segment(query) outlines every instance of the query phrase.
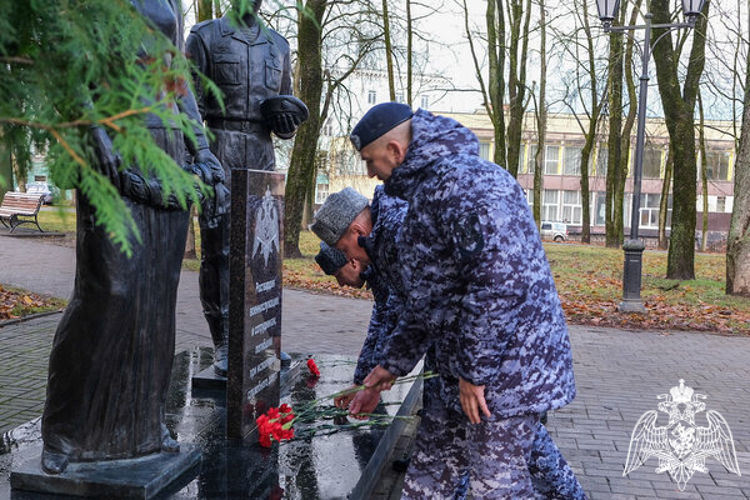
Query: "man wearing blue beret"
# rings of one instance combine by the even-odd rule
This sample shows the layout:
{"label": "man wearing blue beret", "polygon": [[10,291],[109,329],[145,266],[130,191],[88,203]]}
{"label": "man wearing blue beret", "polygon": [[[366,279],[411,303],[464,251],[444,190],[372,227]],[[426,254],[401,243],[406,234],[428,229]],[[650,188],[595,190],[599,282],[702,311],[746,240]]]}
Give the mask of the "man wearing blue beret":
{"label": "man wearing blue beret", "polygon": [[567,405],[575,396],[570,339],[552,275],[532,216],[522,189],[507,171],[479,157],[479,142],[473,133],[455,121],[396,103],[386,103],[373,107],[353,129],[350,139],[367,165],[368,175],[384,180],[386,193],[405,199],[409,204],[398,245],[406,307],[394,332],[387,338],[380,364],[365,378],[365,384],[377,390],[388,388],[394,379],[409,372],[424,354],[439,373],[438,396],[426,399],[413,457],[405,480],[403,499],[451,498],[457,480],[468,471],[474,498],[504,499],[549,498],[586,498],[583,491],[540,420],[540,414]]}

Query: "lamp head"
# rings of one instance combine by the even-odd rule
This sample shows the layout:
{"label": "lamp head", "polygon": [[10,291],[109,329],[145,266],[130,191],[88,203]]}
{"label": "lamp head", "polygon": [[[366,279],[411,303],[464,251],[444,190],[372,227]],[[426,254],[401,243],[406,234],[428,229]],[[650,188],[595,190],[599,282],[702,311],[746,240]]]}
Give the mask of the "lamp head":
{"label": "lamp head", "polygon": [[597,6],[599,17],[603,24],[606,30],[610,27],[617,15],[618,10],[620,1],[618,0],[597,0]]}
{"label": "lamp head", "polygon": [[704,6],[705,0],[682,0],[683,9],[683,13],[688,23],[694,25],[698,17],[702,11]]}

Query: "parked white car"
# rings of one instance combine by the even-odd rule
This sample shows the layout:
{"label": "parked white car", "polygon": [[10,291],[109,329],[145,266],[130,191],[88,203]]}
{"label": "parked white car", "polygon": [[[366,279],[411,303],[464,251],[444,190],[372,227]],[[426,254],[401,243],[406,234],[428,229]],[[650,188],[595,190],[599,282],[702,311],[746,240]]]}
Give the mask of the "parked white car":
{"label": "parked white car", "polygon": [[541,224],[541,228],[540,232],[542,239],[552,240],[558,242],[566,241],[568,237],[568,231],[567,224],[558,222],[542,221]]}
{"label": "parked white car", "polygon": [[54,193],[50,190],[49,185],[45,182],[32,182],[27,184],[26,189],[26,194],[33,194],[44,195],[43,203],[48,205],[52,204],[54,197]]}

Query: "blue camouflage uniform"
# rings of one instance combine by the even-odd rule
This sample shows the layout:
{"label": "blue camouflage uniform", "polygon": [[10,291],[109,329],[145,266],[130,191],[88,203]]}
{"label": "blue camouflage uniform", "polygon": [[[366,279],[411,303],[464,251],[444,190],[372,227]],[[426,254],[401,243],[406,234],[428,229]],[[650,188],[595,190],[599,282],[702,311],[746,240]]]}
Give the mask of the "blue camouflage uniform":
{"label": "blue camouflage uniform", "polygon": [[370,264],[360,275],[367,283],[373,294],[375,303],[373,307],[366,337],[358,359],[354,374],[354,383],[360,386],[369,372],[378,365],[382,351],[383,339],[395,326],[395,317],[389,310],[387,305],[391,291],[387,280]]}
{"label": "blue camouflage uniform", "polygon": [[[398,250],[403,222],[409,205],[403,200],[386,194],[383,186],[378,186],[375,190],[371,207],[371,216],[373,224],[373,229],[369,235],[360,237],[359,245],[365,249],[371,261],[370,266],[380,273],[388,283],[390,291],[386,306],[389,314],[389,322],[383,324],[384,328],[380,337],[381,347],[371,366],[373,368],[381,361],[382,349],[388,337],[395,328],[404,308],[406,300],[404,286],[401,281],[400,263]],[[468,490],[468,473],[461,478],[453,498],[457,500],[462,500],[466,497]],[[426,403],[433,393],[436,379],[427,379],[425,383],[423,398]],[[427,366],[428,372],[433,367]]]}
{"label": "blue camouflage uniform", "polygon": [[368,328],[368,332],[360,354],[354,376],[354,383],[359,385],[374,367],[379,364],[386,338],[395,328],[399,317],[402,299],[400,301],[395,285],[401,286],[393,278],[400,280],[400,274],[394,274],[392,269],[397,269],[392,265],[397,259],[395,242],[407,208],[407,203],[401,199],[385,196],[381,185],[375,191],[370,209],[373,228],[369,236],[361,238],[359,243],[365,248],[371,261],[361,276],[367,281],[373,292],[375,303]]}
{"label": "blue camouflage uniform", "polygon": [[[451,498],[460,477],[471,470],[471,490],[476,498],[535,498],[537,493],[532,484],[532,474],[545,474],[560,498],[585,498],[573,474],[539,421],[539,414],[568,404],[575,396],[570,343],[564,316],[536,226],[521,188],[507,171],[479,157],[479,143],[473,133],[455,121],[418,110],[412,120],[412,139],[404,162],[394,170],[385,185],[386,193],[406,199],[409,207],[398,242],[398,256],[406,306],[393,333],[387,339],[380,364],[397,377],[408,373],[426,352],[428,364],[440,373],[435,396],[427,400],[404,490],[404,498]],[[473,426],[463,412],[459,400],[459,377],[475,385],[485,385],[485,397],[492,416]]]}

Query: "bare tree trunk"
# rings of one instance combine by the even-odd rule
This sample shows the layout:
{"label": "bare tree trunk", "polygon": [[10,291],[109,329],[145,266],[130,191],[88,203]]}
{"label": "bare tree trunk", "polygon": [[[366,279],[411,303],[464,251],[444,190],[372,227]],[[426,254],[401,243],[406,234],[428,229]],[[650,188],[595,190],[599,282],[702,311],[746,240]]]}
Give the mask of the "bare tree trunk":
{"label": "bare tree trunk", "polygon": [[621,240],[616,231],[614,211],[614,203],[617,184],[618,171],[621,164],[622,122],[623,59],[623,41],[621,33],[611,32],[610,37],[610,62],[608,83],[609,87],[609,123],[608,150],[605,203],[605,243],[607,247],[616,248],[620,246]]}
{"label": "bare tree trunk", "polygon": [[188,228],[188,234],[186,242],[185,250],[183,258],[186,259],[197,259],[196,244],[196,236],[194,219],[196,211],[196,208],[193,204],[190,209],[190,212]]}
{"label": "bare tree trunk", "polygon": [[306,198],[310,190],[310,185],[316,165],[317,147],[321,124],[320,111],[320,102],[323,89],[322,68],[322,49],[321,24],[328,4],[328,0],[307,0],[304,7],[310,14],[300,13],[298,20],[298,45],[300,93],[299,97],[309,107],[310,117],[298,130],[291,158],[285,193],[284,252],[286,257],[300,257],[299,238]]}
{"label": "bare tree trunk", "polygon": [[504,70],[505,60],[505,24],[502,0],[488,0],[486,18],[488,37],[489,75],[489,93],[491,105],[495,147],[493,161],[497,164],[508,168],[506,153],[505,122],[504,100],[505,86]]}
{"label": "bare tree trunk", "polygon": [[547,117],[546,94],[547,57],[546,38],[546,16],[544,0],[539,0],[540,14],[540,58],[541,62],[540,75],[540,84],[538,108],[538,147],[535,161],[534,184],[535,196],[538,191],[540,196],[535,202],[534,211],[535,219],[538,228],[540,228],[541,218],[541,208],[543,201],[541,196],[543,184],[544,166],[546,155],[546,137]]}
{"label": "bare tree trunk", "polygon": [[515,178],[518,174],[519,160],[525,110],[526,74],[526,62],[528,57],[529,29],[531,9],[530,0],[511,0],[509,9],[511,24],[510,47],[510,68],[508,85],[510,114],[507,133],[507,169]]}
{"label": "bare tree trunk", "polygon": [[674,162],[674,158],[671,145],[670,146],[665,166],[665,170],[661,193],[658,232],[658,245],[660,249],[664,250],[668,249],[669,242],[666,236],[666,230],[668,205],[668,201],[673,174]]}
{"label": "bare tree trunk", "polygon": [[[632,130],[637,116],[637,96],[632,63],[635,43],[633,37],[628,37],[625,44],[624,70],[626,87],[630,104],[620,138],[620,160],[617,174],[615,175],[613,188],[612,227],[614,236],[619,243],[624,242],[624,209],[625,187],[630,159],[631,141]],[[632,10],[629,25],[635,25],[642,5],[642,0],[636,0]]]}
{"label": "bare tree trunk", "polygon": [[[678,53],[674,48],[671,37],[667,36],[654,47],[654,60],[657,72],[658,86],[664,108],[666,125],[669,133],[675,167],[673,193],[673,211],[667,269],[667,279],[691,280],[695,278],[694,263],[695,255],[696,201],[697,192],[696,187],[697,170],[695,148],[694,113],[699,83],[705,64],[705,44],[707,23],[706,19],[710,6],[710,0],[705,3],[701,17],[697,20],[692,38],[693,42],[684,85],[681,90],[679,83],[677,67]],[[654,24],[670,23],[672,2],[667,0],[652,0],[651,6]],[[654,29],[654,40],[664,33],[665,29]]]}
{"label": "bare tree trunk", "polygon": [[393,63],[393,57],[391,44],[390,25],[388,6],[388,0],[382,0],[384,37],[385,44],[387,71],[390,101],[396,101],[395,88],[394,70]]}
{"label": "bare tree trunk", "polygon": [[602,102],[599,100],[593,42],[589,21],[587,0],[583,0],[583,21],[588,57],[588,76],[590,83],[591,113],[589,118],[588,129],[585,135],[585,142],[581,152],[580,180],[582,209],[582,228],[581,243],[590,244],[590,229],[591,223],[590,204],[589,172],[588,167],[594,145],[602,107]]}
{"label": "bare tree trunk", "polygon": [[708,230],[708,189],[707,160],[704,125],[705,119],[701,92],[699,90],[698,95],[699,117],[699,143],[701,162],[701,180],[702,202],[702,221],[701,244],[701,252],[707,251]]}
{"label": "bare tree trunk", "polygon": [[413,98],[413,22],[411,10],[411,6],[412,0],[406,0],[407,42],[407,88],[406,95],[407,104],[412,108]]}
{"label": "bare tree trunk", "polygon": [[727,242],[726,263],[726,293],[750,297],[750,94],[747,90],[750,83],[750,53],[748,53],[746,63],[745,91],[743,106],[743,114],[737,159],[734,170],[734,201],[729,233]]}
{"label": "bare tree trunk", "polygon": [[27,188],[27,172],[22,172],[18,164],[11,155],[11,163],[13,174],[13,178],[15,179],[17,186],[19,192],[26,192]]}
{"label": "bare tree trunk", "polygon": [[213,0],[197,0],[197,22],[202,22],[208,20],[213,19]]}

